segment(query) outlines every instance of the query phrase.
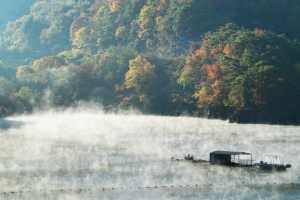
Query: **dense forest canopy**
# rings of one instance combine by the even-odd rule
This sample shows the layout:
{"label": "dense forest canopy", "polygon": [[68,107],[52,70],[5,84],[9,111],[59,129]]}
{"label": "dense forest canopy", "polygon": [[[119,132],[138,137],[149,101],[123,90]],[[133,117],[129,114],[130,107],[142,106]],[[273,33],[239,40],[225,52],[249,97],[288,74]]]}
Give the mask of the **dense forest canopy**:
{"label": "dense forest canopy", "polygon": [[12,22],[8,22],[5,29],[1,32],[0,45],[0,116],[6,116],[18,112],[30,111],[34,108],[53,107],[68,107],[79,101],[97,101],[104,105],[107,111],[122,112],[132,108],[136,108],[146,113],[166,115],[175,115],[186,114],[214,118],[229,119],[234,122],[250,123],[300,124],[300,43],[296,40],[300,38],[300,26],[298,22],[300,15],[300,3],[295,0],[288,1],[276,0],[254,0],[250,1],[232,0],[225,1],[219,0],[46,0],[33,3],[27,14]]}

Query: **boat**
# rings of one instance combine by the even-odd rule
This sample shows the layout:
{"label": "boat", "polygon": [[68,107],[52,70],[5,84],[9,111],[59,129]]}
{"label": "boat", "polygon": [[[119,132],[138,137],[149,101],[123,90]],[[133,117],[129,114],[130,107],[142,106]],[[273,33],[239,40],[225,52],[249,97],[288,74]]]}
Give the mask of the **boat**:
{"label": "boat", "polygon": [[261,163],[256,163],[256,165],[258,169],[267,170],[286,170],[286,169],[291,167],[291,165],[289,164],[284,165],[283,163],[283,159],[280,156],[276,155],[267,155],[266,154],[260,162]]}
{"label": "boat", "polygon": [[194,159],[194,157],[189,155],[187,156],[185,156],[184,159],[176,159],[172,157],[171,156],[171,161],[185,161],[195,163],[201,163],[208,162],[210,161],[199,159]]}
{"label": "boat", "polygon": [[201,163],[208,162],[208,161],[200,159],[194,159],[193,155],[190,156],[190,155],[186,156],[184,158],[185,162],[186,161],[194,163]]}
{"label": "boat", "polygon": [[176,159],[172,157],[171,156],[171,161],[183,161],[183,159]]}

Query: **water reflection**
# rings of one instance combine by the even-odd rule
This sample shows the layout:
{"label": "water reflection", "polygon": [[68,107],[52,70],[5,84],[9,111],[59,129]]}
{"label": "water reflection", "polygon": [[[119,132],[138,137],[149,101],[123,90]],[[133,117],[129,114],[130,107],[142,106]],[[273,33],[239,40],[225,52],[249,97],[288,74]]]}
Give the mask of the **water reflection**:
{"label": "water reflection", "polygon": [[[200,198],[217,199],[225,197],[229,199],[231,195],[236,195],[240,198],[247,199],[273,197],[279,199],[288,193],[293,197],[300,194],[296,183],[300,183],[299,172],[299,127],[290,126],[244,125],[229,124],[225,121],[211,120],[183,117],[176,117],[104,115],[100,112],[86,113],[73,111],[69,113],[46,113],[7,119],[28,123],[24,123],[21,129],[9,129],[6,134],[0,134],[2,143],[0,154],[0,198],[5,197],[4,192],[12,199],[38,199],[42,198],[91,199],[101,195],[102,199],[130,199],[134,196],[141,199],[161,199],[178,198],[198,199]],[[257,162],[266,154],[277,154],[282,156],[285,163],[292,163],[292,168],[282,172],[275,172],[261,171],[254,168],[242,168],[218,166],[207,163],[172,162],[170,157],[181,158],[188,154],[193,154],[195,159],[209,159],[209,153],[216,150],[243,151],[252,153]],[[23,191],[18,193],[7,193],[10,191]],[[151,186],[159,188],[146,188]],[[104,192],[101,188],[107,188]]]}

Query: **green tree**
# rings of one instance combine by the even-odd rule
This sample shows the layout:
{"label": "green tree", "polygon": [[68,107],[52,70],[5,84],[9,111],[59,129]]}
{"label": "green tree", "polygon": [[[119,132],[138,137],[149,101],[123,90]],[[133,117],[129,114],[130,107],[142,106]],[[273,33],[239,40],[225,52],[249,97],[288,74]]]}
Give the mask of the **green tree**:
{"label": "green tree", "polygon": [[128,70],[128,65],[129,61],[136,57],[136,51],[132,48],[128,46],[126,47],[115,47],[111,46],[104,54],[102,54],[95,68],[95,72],[97,75],[97,77],[107,83],[108,85],[113,86],[117,84],[121,85],[124,82],[125,74]]}
{"label": "green tree", "polygon": [[33,91],[27,86],[24,87],[24,85],[17,93],[17,95],[24,99],[28,101],[29,100],[33,99],[35,96]]}
{"label": "green tree", "polygon": [[13,83],[5,78],[4,77],[0,77],[0,95],[4,95],[9,97],[10,96],[16,92],[16,89]]}

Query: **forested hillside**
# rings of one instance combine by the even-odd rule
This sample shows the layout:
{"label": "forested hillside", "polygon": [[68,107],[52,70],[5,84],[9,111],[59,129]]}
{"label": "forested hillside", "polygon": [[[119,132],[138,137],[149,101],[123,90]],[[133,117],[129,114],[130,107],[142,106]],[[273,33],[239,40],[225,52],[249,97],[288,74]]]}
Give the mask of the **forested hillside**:
{"label": "forested hillside", "polygon": [[246,123],[300,124],[300,45],[297,40],[300,36],[300,3],[295,0],[288,1],[276,0],[254,0],[250,1],[234,0],[223,1],[219,0],[47,0],[33,4],[28,13],[17,20],[8,24],[1,34],[0,45],[0,116],[6,116],[18,112],[30,111],[34,108],[68,107],[79,101],[95,101],[101,103],[107,111],[122,112],[135,107],[145,113],[165,115],[177,115],[186,114],[214,118],[229,119],[233,122]]}

